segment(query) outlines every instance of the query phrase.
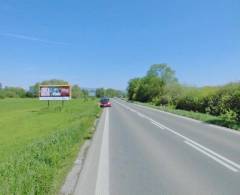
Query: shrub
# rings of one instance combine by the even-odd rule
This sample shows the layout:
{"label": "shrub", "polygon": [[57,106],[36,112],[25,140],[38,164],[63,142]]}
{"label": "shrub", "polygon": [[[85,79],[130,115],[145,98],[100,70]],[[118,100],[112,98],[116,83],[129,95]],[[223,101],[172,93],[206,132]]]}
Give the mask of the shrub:
{"label": "shrub", "polygon": [[171,97],[166,95],[163,96],[154,98],[153,101],[154,105],[157,106],[166,106],[171,104]]}
{"label": "shrub", "polygon": [[227,112],[226,110],[224,114],[221,114],[221,119],[227,122],[233,122],[237,120],[237,113],[231,110],[228,110]]}

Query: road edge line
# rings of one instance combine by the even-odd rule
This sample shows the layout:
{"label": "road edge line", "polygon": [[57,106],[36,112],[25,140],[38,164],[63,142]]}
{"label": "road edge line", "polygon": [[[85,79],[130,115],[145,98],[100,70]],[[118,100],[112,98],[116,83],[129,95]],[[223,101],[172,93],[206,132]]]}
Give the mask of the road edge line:
{"label": "road edge line", "polygon": [[[130,103],[131,104],[144,108],[162,113],[163,113],[177,117],[183,119],[198,123],[201,123],[206,125],[210,127],[216,128],[224,131],[227,132],[234,133],[232,134],[239,135],[240,137],[240,131],[233,129],[217,125],[204,122],[204,121],[199,120],[184,116],[179,115],[172,113],[157,109],[158,108],[153,108],[148,106],[135,103]],[[129,103],[125,101],[123,102]]]}
{"label": "road edge line", "polygon": [[104,126],[102,138],[101,148],[99,160],[97,176],[95,191],[95,195],[109,195],[109,153],[109,109],[106,109],[105,121]]}
{"label": "road edge line", "polygon": [[[221,164],[227,168],[235,172],[239,172],[238,169],[240,169],[240,165],[219,154],[208,148],[187,137],[176,131],[160,123],[145,115],[141,113],[144,118],[148,120],[153,124],[162,129],[162,127],[172,133],[180,137],[184,140],[184,144],[185,143],[192,147],[208,156],[217,162]],[[128,109],[129,106],[123,105],[123,104],[116,101],[118,104]],[[137,110],[131,109],[134,110],[134,113],[139,113],[141,112],[135,111]]]}

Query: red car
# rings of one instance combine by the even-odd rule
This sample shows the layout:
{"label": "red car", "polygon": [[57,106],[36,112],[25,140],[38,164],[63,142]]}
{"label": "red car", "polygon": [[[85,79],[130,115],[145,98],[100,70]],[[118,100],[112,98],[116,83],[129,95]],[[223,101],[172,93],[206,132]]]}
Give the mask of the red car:
{"label": "red car", "polygon": [[103,98],[101,98],[100,103],[100,107],[111,107],[112,105],[112,104],[109,99],[110,98],[105,97]]}

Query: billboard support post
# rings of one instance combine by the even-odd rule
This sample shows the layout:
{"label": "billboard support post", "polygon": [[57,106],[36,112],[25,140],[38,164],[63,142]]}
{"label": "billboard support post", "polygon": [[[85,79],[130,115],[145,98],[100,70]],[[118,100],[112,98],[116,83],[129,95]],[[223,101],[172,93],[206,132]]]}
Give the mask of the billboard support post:
{"label": "billboard support post", "polygon": [[50,101],[48,99],[48,109],[50,105]]}

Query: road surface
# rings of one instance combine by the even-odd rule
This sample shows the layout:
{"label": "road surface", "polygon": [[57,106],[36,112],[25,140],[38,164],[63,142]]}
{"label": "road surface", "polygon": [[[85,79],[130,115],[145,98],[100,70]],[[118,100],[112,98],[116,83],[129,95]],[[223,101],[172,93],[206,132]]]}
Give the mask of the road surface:
{"label": "road surface", "polygon": [[162,112],[157,110],[129,103],[118,99],[114,99],[112,108],[105,108],[101,118],[81,174],[78,183],[76,187],[75,194],[86,195],[148,195],[171,194],[205,194],[233,194],[240,195],[240,134],[236,132],[216,127],[197,121]]}

